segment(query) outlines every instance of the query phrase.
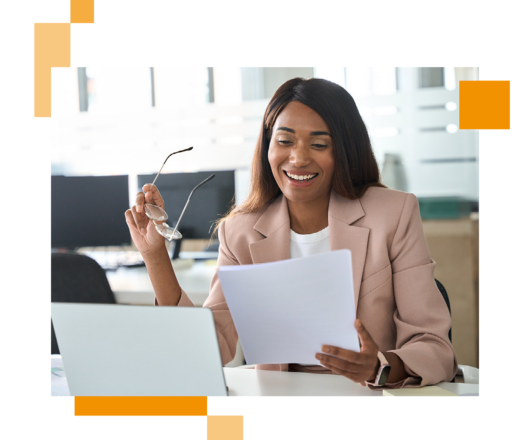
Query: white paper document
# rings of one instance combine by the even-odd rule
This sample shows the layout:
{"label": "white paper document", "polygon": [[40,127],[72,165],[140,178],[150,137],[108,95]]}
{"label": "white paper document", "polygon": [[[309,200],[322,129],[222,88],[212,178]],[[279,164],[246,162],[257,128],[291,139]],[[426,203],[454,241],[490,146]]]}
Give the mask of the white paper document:
{"label": "white paper document", "polygon": [[226,300],[236,327],[247,364],[305,363],[318,364],[315,354],[321,352],[322,344],[331,345],[359,352],[358,336],[354,326],[356,316],[354,301],[351,251],[339,250],[307,257],[254,265],[221,266],[218,273]]}

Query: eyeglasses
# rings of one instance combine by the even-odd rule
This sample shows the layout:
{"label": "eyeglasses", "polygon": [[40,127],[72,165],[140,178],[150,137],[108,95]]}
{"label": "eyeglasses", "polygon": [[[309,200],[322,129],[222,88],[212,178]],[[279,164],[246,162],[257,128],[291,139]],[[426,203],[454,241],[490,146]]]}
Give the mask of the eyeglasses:
{"label": "eyeglasses", "polygon": [[[164,222],[170,217],[162,208],[156,205],[146,203],[144,206],[147,217],[151,219],[155,225],[157,232],[170,241],[173,239],[182,239],[182,234],[177,229],[194,192],[199,187],[215,177],[214,173],[207,178],[192,189],[187,201],[174,229]],[[166,158],[154,180],[151,184],[150,190],[155,183],[166,162],[172,155],[192,150],[193,146],[189,148],[172,153]],[[155,223],[158,221],[162,221],[165,223],[159,224]]]}

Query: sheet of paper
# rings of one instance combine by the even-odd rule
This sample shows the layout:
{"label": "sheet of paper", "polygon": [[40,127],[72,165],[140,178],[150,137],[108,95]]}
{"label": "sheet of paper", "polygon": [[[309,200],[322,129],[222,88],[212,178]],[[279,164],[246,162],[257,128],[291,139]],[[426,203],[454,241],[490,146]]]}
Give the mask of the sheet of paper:
{"label": "sheet of paper", "polygon": [[315,354],[321,351],[321,346],[327,344],[359,352],[358,336],[354,327],[355,313],[351,253],[349,250],[339,250],[307,257],[262,264],[219,267],[219,276],[225,297],[238,333],[247,364],[309,363],[318,364]]}

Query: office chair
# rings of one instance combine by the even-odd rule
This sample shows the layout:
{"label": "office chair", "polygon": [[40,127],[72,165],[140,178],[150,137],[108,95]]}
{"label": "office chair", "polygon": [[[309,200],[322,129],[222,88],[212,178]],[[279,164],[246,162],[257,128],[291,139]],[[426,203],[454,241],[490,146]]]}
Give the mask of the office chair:
{"label": "office chair", "polygon": [[[436,284],[448,308],[450,314],[451,316],[451,310],[449,298],[445,288],[444,287],[436,278],[435,280]],[[450,327],[448,335],[450,342],[452,342],[452,330]]]}
{"label": "office chair", "polygon": [[[448,308],[450,314],[451,316],[451,310],[449,298],[445,288],[442,284],[442,283],[435,279],[435,282]],[[448,337],[451,343],[452,343],[452,328],[451,326],[448,333]],[[455,380],[456,376],[450,381],[454,384]],[[457,374],[458,376],[458,371]]]}
{"label": "office chair", "polygon": [[[82,254],[70,253],[51,253],[51,302],[98,303],[115,304],[116,300],[108,282],[105,272],[97,262],[91,258]],[[52,354],[60,354],[52,322]]]}

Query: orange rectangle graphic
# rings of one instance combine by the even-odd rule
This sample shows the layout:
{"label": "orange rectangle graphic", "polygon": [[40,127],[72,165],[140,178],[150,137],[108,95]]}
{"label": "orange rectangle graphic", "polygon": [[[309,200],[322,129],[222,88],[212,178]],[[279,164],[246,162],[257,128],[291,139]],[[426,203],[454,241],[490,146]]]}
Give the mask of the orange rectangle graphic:
{"label": "orange rectangle graphic", "polygon": [[75,396],[75,415],[78,416],[207,416],[207,397],[185,396]]}
{"label": "orange rectangle graphic", "polygon": [[480,130],[487,129],[510,129],[510,81],[482,81],[460,81],[459,88],[459,106],[460,110],[459,115],[459,128]]}

